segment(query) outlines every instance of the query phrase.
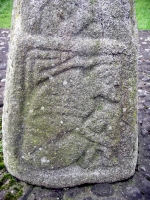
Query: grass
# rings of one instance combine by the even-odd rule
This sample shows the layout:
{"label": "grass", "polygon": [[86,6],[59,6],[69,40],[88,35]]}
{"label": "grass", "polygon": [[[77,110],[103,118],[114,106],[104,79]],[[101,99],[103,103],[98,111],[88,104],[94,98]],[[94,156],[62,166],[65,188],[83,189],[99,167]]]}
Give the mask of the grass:
{"label": "grass", "polygon": [[11,15],[13,0],[0,0],[0,27],[3,28],[10,28],[11,26]]}
{"label": "grass", "polygon": [[136,4],[135,3],[136,9],[136,16],[138,24],[138,29],[141,30],[150,30],[150,0],[135,0]]}

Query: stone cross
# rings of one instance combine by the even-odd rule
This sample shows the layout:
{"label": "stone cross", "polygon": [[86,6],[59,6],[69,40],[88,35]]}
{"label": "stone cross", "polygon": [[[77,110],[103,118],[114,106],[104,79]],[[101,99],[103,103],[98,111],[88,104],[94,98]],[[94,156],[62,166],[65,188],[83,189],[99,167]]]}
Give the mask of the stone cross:
{"label": "stone cross", "polygon": [[9,172],[16,177],[22,180],[32,184],[54,188],[66,187],[89,183],[112,182],[126,179],[134,174],[137,158],[137,146],[138,142],[137,133],[137,88],[136,84],[137,62],[137,33],[135,23],[133,1],[129,0],[29,0],[14,0],[14,4],[9,59],[8,64],[3,115],[3,137],[4,159],[5,164]]}

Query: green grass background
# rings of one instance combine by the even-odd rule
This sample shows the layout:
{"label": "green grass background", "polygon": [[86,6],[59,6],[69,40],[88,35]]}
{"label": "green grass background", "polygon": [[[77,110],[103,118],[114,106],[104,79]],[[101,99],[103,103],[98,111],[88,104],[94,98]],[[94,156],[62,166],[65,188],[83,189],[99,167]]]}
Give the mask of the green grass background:
{"label": "green grass background", "polygon": [[138,24],[138,29],[141,30],[150,30],[150,0],[135,0],[136,4],[135,3],[136,7],[136,17]]}
{"label": "green grass background", "polygon": [[[136,16],[138,24],[138,29],[141,30],[150,30],[150,0],[135,0],[136,14]],[[11,15],[13,0],[0,0],[0,28],[10,28],[11,26]]]}
{"label": "green grass background", "polygon": [[12,8],[13,0],[0,0],[0,28],[10,28],[11,24],[11,16]]}

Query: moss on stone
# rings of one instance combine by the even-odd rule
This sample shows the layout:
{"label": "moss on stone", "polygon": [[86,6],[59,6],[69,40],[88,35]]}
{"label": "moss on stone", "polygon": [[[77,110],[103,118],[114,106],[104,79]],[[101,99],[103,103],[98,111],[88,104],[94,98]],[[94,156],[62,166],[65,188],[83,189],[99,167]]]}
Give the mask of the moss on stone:
{"label": "moss on stone", "polygon": [[4,190],[5,192],[4,200],[17,200],[21,195],[22,197],[23,192],[22,185],[18,182],[17,181],[15,178],[8,173],[3,172],[5,173],[4,174],[0,180],[0,191]]}
{"label": "moss on stone", "polygon": [[92,5],[98,1],[96,0],[91,0],[90,3]]}
{"label": "moss on stone", "polygon": [[22,196],[23,192],[23,190],[22,189],[18,190],[15,194],[13,194],[10,192],[9,192],[5,195],[4,200],[18,200],[18,198]]}
{"label": "moss on stone", "polygon": [[9,189],[13,184],[14,186],[15,181],[14,177],[12,177],[9,173],[5,173],[7,174],[4,174],[2,178],[0,180],[0,190],[7,189]]}
{"label": "moss on stone", "polygon": [[113,159],[113,163],[116,164],[118,164],[118,160],[115,156]]}
{"label": "moss on stone", "polygon": [[118,137],[116,138],[115,139],[113,143],[114,145],[118,145],[120,141],[120,138]]}
{"label": "moss on stone", "polygon": [[101,109],[103,108],[101,104],[98,108],[98,110],[103,110]]}

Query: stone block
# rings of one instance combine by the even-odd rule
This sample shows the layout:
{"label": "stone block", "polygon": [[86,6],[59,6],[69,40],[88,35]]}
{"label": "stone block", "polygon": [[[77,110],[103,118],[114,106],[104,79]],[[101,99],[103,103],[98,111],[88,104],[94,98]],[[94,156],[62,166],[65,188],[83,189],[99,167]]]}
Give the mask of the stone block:
{"label": "stone block", "polygon": [[134,16],[133,0],[50,0],[33,0],[29,1],[21,0],[14,0],[14,5],[10,48],[6,82],[3,116],[3,138],[4,158],[5,164],[9,172],[16,177],[22,180],[32,184],[54,188],[67,187],[88,183],[95,183],[112,182],[128,178],[134,174],[137,158],[138,135],[137,124],[137,34]]}

